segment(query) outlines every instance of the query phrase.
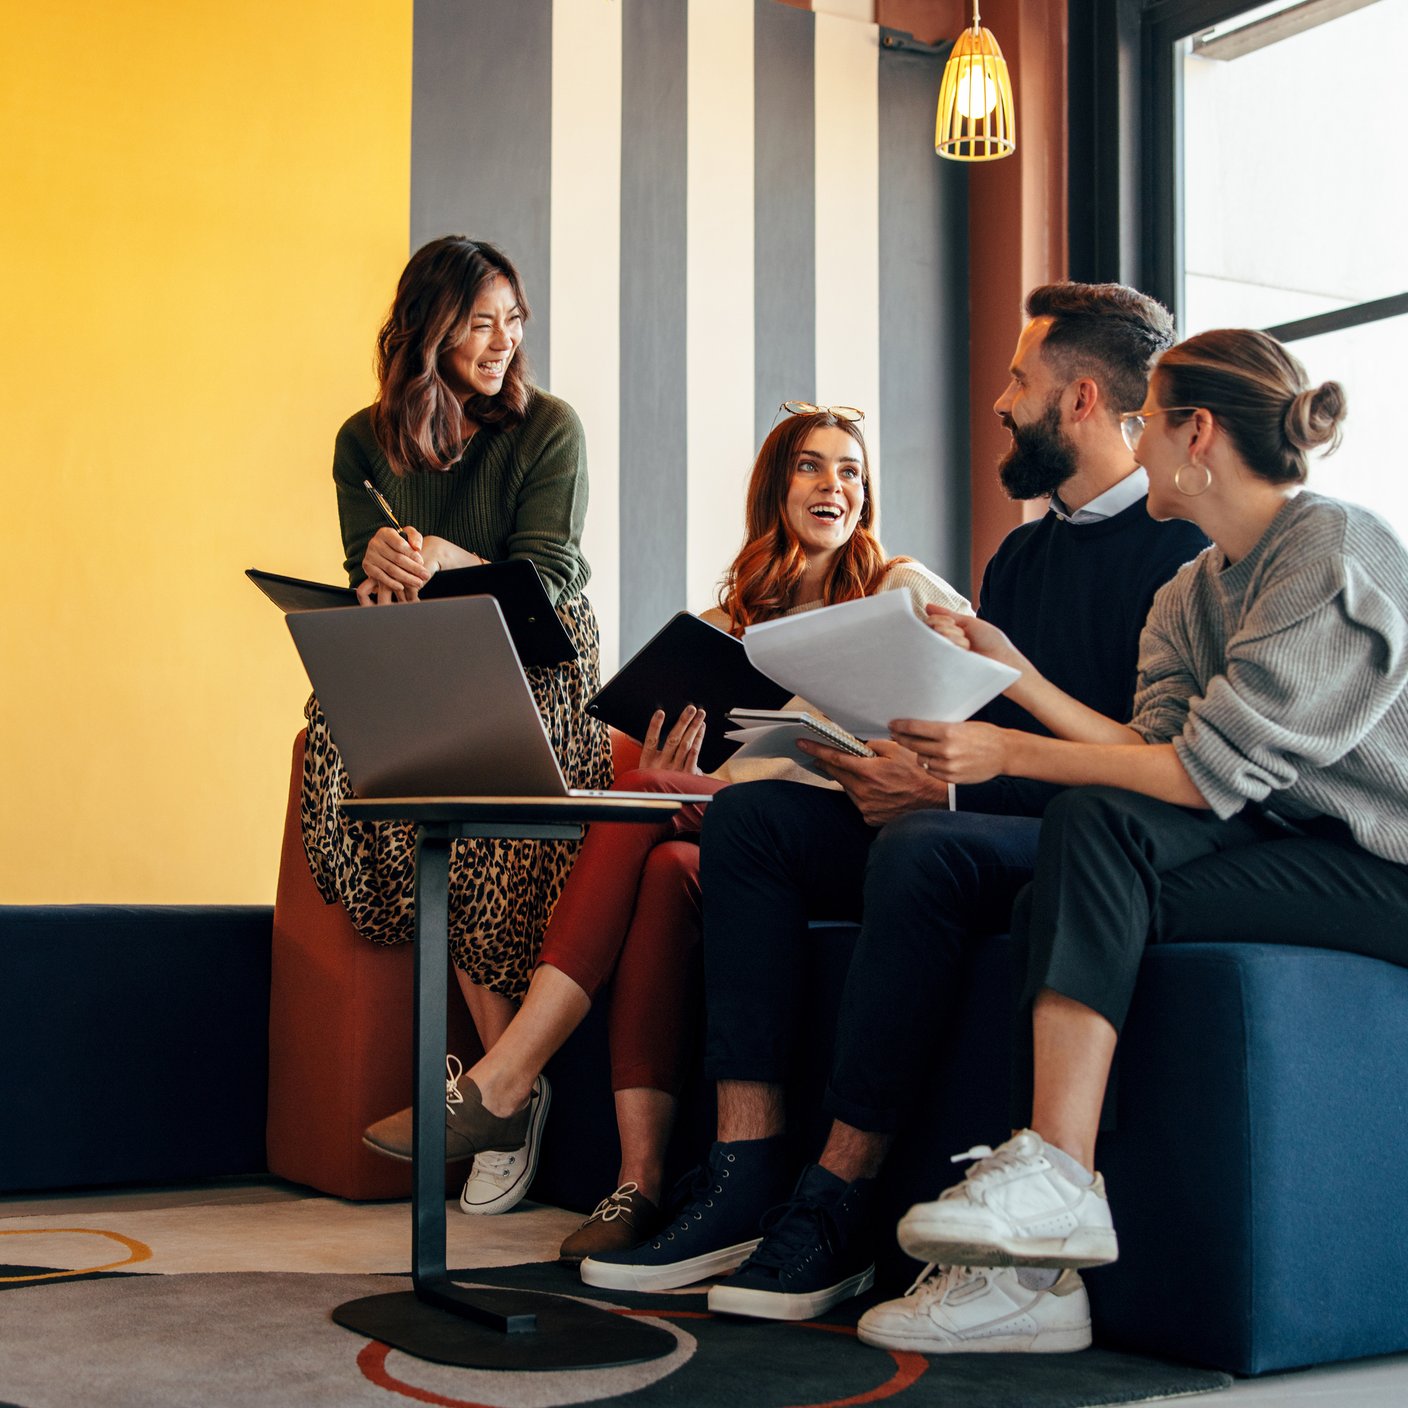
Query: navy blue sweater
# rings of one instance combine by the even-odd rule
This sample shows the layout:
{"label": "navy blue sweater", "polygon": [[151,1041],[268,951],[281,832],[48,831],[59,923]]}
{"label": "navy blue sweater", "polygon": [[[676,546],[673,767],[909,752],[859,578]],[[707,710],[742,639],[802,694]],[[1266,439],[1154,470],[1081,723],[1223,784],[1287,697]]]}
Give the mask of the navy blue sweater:
{"label": "navy blue sweater", "polygon": [[[1130,718],[1136,678],[1139,639],[1156,590],[1209,544],[1197,526],[1182,521],[1156,522],[1147,515],[1143,498],[1117,515],[1091,524],[1075,525],[1048,511],[1042,518],[1014,529],[1004,540],[986,568],[980,592],[979,615],[999,626],[1047,679],[1098,712],[1122,722]],[[1023,779],[1000,778],[988,783],[958,788],[958,805],[962,810],[1039,815],[1059,787]],[[1050,732],[1025,710],[1001,696],[974,717],[993,724],[1044,734]]]}

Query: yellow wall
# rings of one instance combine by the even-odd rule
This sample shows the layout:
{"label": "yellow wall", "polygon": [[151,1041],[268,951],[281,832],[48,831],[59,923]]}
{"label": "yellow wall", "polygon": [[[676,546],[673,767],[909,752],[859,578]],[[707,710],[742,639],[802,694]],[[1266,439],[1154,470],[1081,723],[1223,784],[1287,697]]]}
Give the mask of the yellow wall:
{"label": "yellow wall", "polygon": [[408,249],[412,0],[118,0],[37,0],[7,6],[0,60],[0,412],[0,574],[6,598],[0,616],[0,902],[271,902],[291,747],[308,687],[279,613],[241,575],[250,566],[339,581],[341,556],[329,470],[336,426],[372,395],[371,344]]}

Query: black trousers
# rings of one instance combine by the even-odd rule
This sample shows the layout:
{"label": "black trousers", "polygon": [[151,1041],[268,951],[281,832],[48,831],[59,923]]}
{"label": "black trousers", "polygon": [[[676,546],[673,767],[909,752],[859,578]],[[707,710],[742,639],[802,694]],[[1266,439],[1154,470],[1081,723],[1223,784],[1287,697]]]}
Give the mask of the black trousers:
{"label": "black trousers", "polygon": [[898,1127],[917,1076],[931,1071],[937,1045],[956,1012],[972,947],[985,936],[1006,931],[1013,899],[1033,871],[1040,822],[1033,818],[931,810],[912,813],[878,830],[868,827],[845,795],[792,782],[739,783],[718,794],[706,809],[701,841],[708,1073],[714,1078],[782,1083],[818,1014],[803,1010],[800,975],[807,951],[809,919],[860,919],[863,924],[844,987],[827,1106],[832,1115],[860,1129],[886,1133]]}
{"label": "black trousers", "polygon": [[1252,810],[1221,822],[1211,812],[1181,808],[1121,789],[1088,786],[1062,792],[1046,809],[1033,881],[1019,898],[1012,916],[1012,935],[1027,946],[1026,1001],[1047,987],[1096,1010],[1119,1031],[1124,1022],[1146,943],[1201,942],[1290,943],[1357,953],[1408,966],[1408,867],[1379,858],[1356,844],[1343,824],[1322,819],[1296,831]]}

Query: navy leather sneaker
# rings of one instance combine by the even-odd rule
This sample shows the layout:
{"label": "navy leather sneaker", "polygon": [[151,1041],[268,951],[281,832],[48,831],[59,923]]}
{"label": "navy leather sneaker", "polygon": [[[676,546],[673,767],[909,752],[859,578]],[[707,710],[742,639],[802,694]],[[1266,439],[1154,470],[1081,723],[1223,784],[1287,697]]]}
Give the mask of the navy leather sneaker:
{"label": "navy leather sneaker", "polygon": [[672,1213],[660,1232],[637,1248],[588,1256],[580,1265],[581,1280],[589,1285],[618,1290],[649,1291],[673,1289],[726,1273],[741,1265],[759,1243],[762,1217],[786,1185],[784,1140],[778,1138],[713,1143],[705,1162],[680,1181],[671,1198]]}
{"label": "navy leather sneaker", "polygon": [[770,1210],[763,1219],[763,1241],[736,1273],[709,1291],[708,1304],[711,1311],[768,1319],[805,1320],[824,1313],[835,1305],[870,1288],[874,1280],[869,1210],[874,1180],[859,1180],[849,1184],[817,1165],[810,1165],[803,1173],[790,1200]]}

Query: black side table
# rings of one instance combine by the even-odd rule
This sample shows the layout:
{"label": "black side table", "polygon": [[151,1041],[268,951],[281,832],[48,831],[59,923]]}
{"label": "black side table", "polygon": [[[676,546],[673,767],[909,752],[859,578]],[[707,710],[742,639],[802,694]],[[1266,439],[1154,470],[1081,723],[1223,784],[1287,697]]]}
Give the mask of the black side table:
{"label": "black side table", "polygon": [[336,1307],[332,1318],[344,1327],[420,1358],[466,1367],[535,1370],[612,1366],[661,1358],[675,1349],[677,1339],[666,1330],[562,1296],[517,1291],[470,1290],[450,1279],[446,1265],[444,1071],[447,1006],[445,975],[448,958],[448,868],[451,842],[458,837],[555,840],[576,840],[588,821],[661,822],[678,812],[682,799],[608,795],[558,798],[402,798],[350,800],[343,804],[348,814],[362,820],[409,820],[417,826],[416,867],[412,1231],[412,1291],[365,1297]]}

